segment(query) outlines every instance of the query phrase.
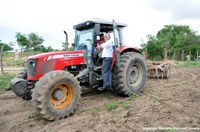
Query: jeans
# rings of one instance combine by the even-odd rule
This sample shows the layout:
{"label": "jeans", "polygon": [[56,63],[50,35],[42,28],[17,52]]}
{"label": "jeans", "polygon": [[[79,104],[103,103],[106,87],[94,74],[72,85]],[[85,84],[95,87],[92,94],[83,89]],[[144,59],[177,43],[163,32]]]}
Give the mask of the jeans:
{"label": "jeans", "polygon": [[111,67],[112,61],[112,57],[107,57],[103,58],[102,70],[103,82],[103,87],[106,88],[110,87],[111,85],[112,78]]}

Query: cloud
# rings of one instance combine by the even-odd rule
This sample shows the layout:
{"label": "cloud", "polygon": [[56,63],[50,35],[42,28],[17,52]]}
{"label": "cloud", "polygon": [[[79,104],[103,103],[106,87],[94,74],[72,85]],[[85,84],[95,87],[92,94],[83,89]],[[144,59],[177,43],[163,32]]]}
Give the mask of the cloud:
{"label": "cloud", "polygon": [[[86,0],[82,1],[78,0],[69,1],[65,0],[54,1],[44,0],[19,0],[15,1],[11,0],[0,0],[0,39],[4,42],[15,41],[15,33],[20,32],[24,34],[28,34],[32,32],[35,32],[44,37],[45,40],[44,45],[47,46],[51,45],[53,48],[57,48],[61,47],[61,43],[65,41],[63,30],[67,30],[69,37],[69,42],[72,43],[74,39],[74,34],[73,25],[77,24],[91,18],[103,18],[109,20],[115,19],[116,21],[121,22],[128,24],[128,27],[124,29],[124,39],[127,45],[134,46],[139,46],[141,42],[141,39],[145,39],[147,34],[155,34],[165,25],[172,23],[193,25],[193,29],[195,30],[199,29],[199,20],[193,21],[195,19],[199,19],[199,8],[200,6],[198,0],[178,0],[174,1],[168,0],[146,0],[134,1],[128,0],[123,2],[119,2],[112,0],[103,0],[94,2],[94,0]],[[188,19],[186,21],[182,19]]]}
{"label": "cloud", "polygon": [[170,13],[173,20],[178,20],[195,19],[200,20],[200,2],[199,0],[173,0],[175,1],[169,0],[146,0],[147,4],[151,7],[159,11],[164,12],[168,12]]}

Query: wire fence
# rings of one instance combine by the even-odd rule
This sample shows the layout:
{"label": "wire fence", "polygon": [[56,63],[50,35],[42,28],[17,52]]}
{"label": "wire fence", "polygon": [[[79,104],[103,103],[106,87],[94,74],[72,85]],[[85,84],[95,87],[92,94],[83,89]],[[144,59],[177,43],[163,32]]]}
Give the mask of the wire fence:
{"label": "wire fence", "polygon": [[145,50],[143,54],[144,54],[145,58],[150,60],[157,61],[168,59],[169,60],[184,61],[190,60],[193,61],[200,60],[200,50],[190,51],[186,50],[188,51],[183,50],[169,51],[166,50],[168,49],[163,49],[163,50],[162,54],[154,53],[153,54],[148,52],[148,50]]}

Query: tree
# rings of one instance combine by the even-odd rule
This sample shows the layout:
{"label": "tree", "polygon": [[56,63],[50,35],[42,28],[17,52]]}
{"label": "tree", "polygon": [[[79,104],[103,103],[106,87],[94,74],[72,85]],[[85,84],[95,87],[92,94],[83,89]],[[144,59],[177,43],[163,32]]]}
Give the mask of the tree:
{"label": "tree", "polygon": [[27,51],[31,50],[36,51],[37,51],[37,50],[44,41],[44,39],[40,36],[35,33],[26,34],[22,34],[20,32],[16,33],[16,36],[15,36],[17,40],[17,43],[21,46],[22,50]]}
{"label": "tree", "polygon": [[[159,43],[158,39],[154,36],[149,34],[148,36],[147,34],[147,38],[148,40],[146,44],[144,42],[143,45],[141,45],[143,49],[148,49],[147,52],[148,56],[149,57],[147,58],[152,60],[156,58],[157,59],[163,58],[162,57],[162,46],[159,45]],[[159,53],[159,57],[158,55]]]}
{"label": "tree", "polygon": [[36,51],[47,52],[51,52],[55,50],[50,46],[46,47],[44,45],[40,45],[34,50]]}
{"label": "tree", "polygon": [[14,49],[8,44],[6,44],[2,42],[1,41],[0,39],[0,49],[3,45],[4,46],[3,51],[10,51]]}
{"label": "tree", "polygon": [[26,51],[28,48],[29,44],[28,43],[28,39],[25,34],[21,34],[20,32],[17,32],[15,36],[16,38],[16,40],[18,44],[21,48],[22,50]]}
{"label": "tree", "polygon": [[28,40],[30,45],[30,49],[31,47],[35,52],[37,48],[37,47],[41,45],[43,43],[44,39],[36,34],[34,33],[30,33],[28,36]]}
{"label": "tree", "polygon": [[[165,47],[167,48],[169,53],[174,53],[172,52],[179,51],[179,52],[182,50],[189,52],[189,51],[193,50],[193,52],[197,52],[195,51],[198,50],[200,43],[200,38],[198,34],[197,36],[197,33],[191,30],[189,26],[181,25],[166,25],[155,35],[157,36],[149,35],[147,37],[148,41],[146,43],[142,43],[141,45],[144,49],[144,47],[148,49],[148,57],[149,55],[151,60],[153,56],[153,58],[156,56],[157,58],[162,58],[163,54],[163,50]],[[155,54],[155,50],[156,51],[156,55]]]}
{"label": "tree", "polygon": [[[66,51],[66,42],[63,42],[62,45],[62,51]],[[68,46],[68,51],[73,51],[73,47],[69,47]],[[67,45],[69,46],[69,44]]]}

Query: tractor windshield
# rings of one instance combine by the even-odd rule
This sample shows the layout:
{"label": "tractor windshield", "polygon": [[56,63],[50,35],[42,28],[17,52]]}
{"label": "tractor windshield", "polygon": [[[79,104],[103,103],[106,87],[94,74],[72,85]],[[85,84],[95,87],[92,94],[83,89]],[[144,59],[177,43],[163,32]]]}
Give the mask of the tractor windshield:
{"label": "tractor windshield", "polygon": [[93,36],[94,29],[89,29],[87,30],[78,31],[77,29],[75,39],[75,50],[85,50],[87,55],[89,55],[90,57],[91,53],[93,40],[94,37]]}

